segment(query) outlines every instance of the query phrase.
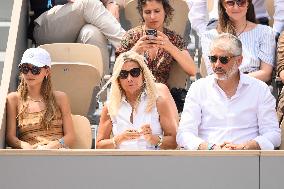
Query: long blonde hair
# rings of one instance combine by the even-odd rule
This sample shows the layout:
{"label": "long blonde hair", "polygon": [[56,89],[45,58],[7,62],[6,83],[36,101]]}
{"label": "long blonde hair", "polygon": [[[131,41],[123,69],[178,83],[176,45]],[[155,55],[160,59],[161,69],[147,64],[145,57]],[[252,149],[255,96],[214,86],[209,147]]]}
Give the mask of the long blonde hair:
{"label": "long blonde hair", "polygon": [[112,76],[102,89],[102,91],[106,88],[109,83],[111,83],[110,93],[109,98],[108,111],[110,116],[114,116],[117,115],[119,107],[121,103],[122,99],[124,93],[122,88],[120,86],[118,79],[120,72],[124,63],[128,61],[133,61],[139,64],[139,65],[142,70],[145,85],[142,85],[145,87],[145,91],[147,95],[147,105],[145,110],[146,112],[150,112],[151,111],[154,106],[155,108],[157,97],[157,90],[155,84],[155,79],[153,75],[147,66],[146,62],[145,64],[146,59],[144,57],[133,51],[128,51],[123,53],[118,56],[114,65],[113,72]]}
{"label": "long blonde hair", "polygon": [[[47,75],[43,80],[41,86],[41,90],[40,92],[43,97],[43,101],[44,101],[46,107],[44,115],[41,121],[41,125],[43,125],[47,130],[51,124],[51,122],[55,117],[59,108],[56,102],[52,87],[50,75]],[[21,75],[21,81],[18,87],[17,92],[19,93],[20,97],[20,102],[21,102],[18,116],[16,117],[23,118],[24,118],[24,114],[27,111],[29,104],[27,100],[28,98],[28,88],[26,82],[25,82],[23,77]]]}

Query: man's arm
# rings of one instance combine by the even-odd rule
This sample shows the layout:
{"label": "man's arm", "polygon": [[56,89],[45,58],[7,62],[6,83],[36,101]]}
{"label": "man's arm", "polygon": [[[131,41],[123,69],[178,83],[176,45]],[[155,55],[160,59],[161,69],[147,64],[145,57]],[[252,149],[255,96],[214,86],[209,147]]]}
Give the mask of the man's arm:
{"label": "man's arm", "polygon": [[101,1],[107,9],[109,11],[110,11],[113,16],[118,20],[119,20],[119,13],[120,5],[114,0],[101,0]]}
{"label": "man's arm", "polygon": [[273,30],[278,33],[280,34],[283,30],[284,32],[284,5],[283,7],[284,3],[284,0],[274,0],[274,5],[275,9],[274,13],[274,17]]}
{"label": "man's arm", "polygon": [[178,128],[177,137],[177,142],[180,147],[184,147],[185,149],[196,150],[197,150],[200,144],[204,142],[201,138],[198,137],[198,132],[199,126],[201,123],[201,115],[202,113],[199,100],[198,88],[197,83],[201,84],[200,82],[196,82],[191,85],[186,97],[183,111],[181,117],[180,123]]}
{"label": "man's arm", "polygon": [[280,146],[281,142],[281,132],[276,114],[275,107],[275,99],[272,95],[268,87],[269,86],[265,86],[265,91],[262,91],[257,94],[261,94],[259,97],[259,104],[258,108],[257,113],[259,132],[259,136],[258,136],[254,139],[253,140],[257,142],[261,150],[272,150],[276,147]]}
{"label": "man's arm", "polygon": [[209,19],[208,18],[207,1],[205,0],[187,0],[187,2],[189,9],[188,17],[190,21],[191,25],[192,28],[197,32],[199,36],[206,30],[207,24]]}

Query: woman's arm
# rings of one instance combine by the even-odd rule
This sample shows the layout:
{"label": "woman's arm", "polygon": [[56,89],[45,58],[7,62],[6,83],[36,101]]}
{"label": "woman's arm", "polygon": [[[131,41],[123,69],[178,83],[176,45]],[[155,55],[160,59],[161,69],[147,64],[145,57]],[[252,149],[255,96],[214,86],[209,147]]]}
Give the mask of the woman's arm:
{"label": "woman's arm", "polygon": [[278,40],[277,55],[277,74],[281,79],[284,84],[284,31],[280,36]]}
{"label": "woman's arm", "polygon": [[262,62],[261,63],[260,70],[253,72],[249,73],[249,75],[265,82],[267,82],[271,80],[272,78],[272,73],[273,67],[269,64]]}
{"label": "woman's arm", "polygon": [[116,148],[116,143],[114,144],[112,139],[110,139],[110,137],[112,130],[112,124],[110,116],[108,114],[108,110],[106,106],[104,106],[102,110],[99,124],[96,141],[96,147],[99,149],[111,149]]}
{"label": "woman's arm", "polygon": [[8,94],[6,103],[7,111],[7,116],[6,135],[6,140],[7,144],[13,148],[32,149],[34,148],[28,143],[20,140],[19,140],[17,136],[16,135],[16,125],[17,123],[16,118],[18,113],[17,108],[18,110],[18,100],[19,98],[17,92],[13,92],[9,94]]}
{"label": "woman's arm", "polygon": [[196,71],[194,62],[187,50],[181,50],[171,42],[167,36],[163,33],[159,31],[156,32],[158,32],[158,36],[155,43],[156,43],[158,47],[163,49],[169,53],[171,54],[171,55],[177,62],[188,75],[193,76],[196,74]]}
{"label": "woman's arm", "polygon": [[163,149],[175,149],[177,146],[176,140],[176,136],[179,118],[178,119],[178,114],[176,106],[174,101],[171,95],[169,90],[166,85],[158,83],[157,86],[159,92],[159,96],[157,102],[157,108],[160,118],[160,122],[164,135],[163,141],[160,147]]}
{"label": "woman's arm", "polygon": [[[56,91],[54,93],[56,101],[58,105],[62,115],[63,125],[63,131],[64,135],[63,137],[65,146],[68,147],[72,146],[75,140],[75,133],[74,131],[72,118],[71,114],[71,110],[67,95],[64,92]],[[59,141],[55,140],[57,141],[52,141],[47,144],[46,148],[49,149],[57,149],[62,147]]]}

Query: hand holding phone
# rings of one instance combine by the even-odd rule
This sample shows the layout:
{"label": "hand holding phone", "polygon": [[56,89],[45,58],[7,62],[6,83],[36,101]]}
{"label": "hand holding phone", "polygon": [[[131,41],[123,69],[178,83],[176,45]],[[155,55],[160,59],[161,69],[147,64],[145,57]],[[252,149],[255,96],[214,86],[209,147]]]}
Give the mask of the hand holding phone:
{"label": "hand holding phone", "polygon": [[146,34],[149,38],[150,39],[155,39],[153,38],[157,37],[157,30],[155,29],[146,29],[145,34],[146,32]]}

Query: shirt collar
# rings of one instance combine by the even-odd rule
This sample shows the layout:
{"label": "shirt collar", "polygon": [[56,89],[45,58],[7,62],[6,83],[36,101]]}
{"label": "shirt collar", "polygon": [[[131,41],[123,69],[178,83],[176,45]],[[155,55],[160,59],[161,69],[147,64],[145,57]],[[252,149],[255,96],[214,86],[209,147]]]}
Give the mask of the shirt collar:
{"label": "shirt collar", "polygon": [[[146,95],[146,90],[145,90],[141,93],[141,97],[140,98],[144,100],[145,99],[147,94]],[[127,103],[128,103],[126,99],[126,97],[123,93],[122,100],[122,102]]]}
{"label": "shirt collar", "polygon": [[[248,86],[250,83],[250,81],[248,77],[251,77],[249,76],[248,75],[241,72],[240,73],[240,78],[239,83],[237,88],[237,92],[241,87],[246,86]],[[211,81],[212,86],[216,86],[214,87],[218,86],[217,81],[217,79],[215,79],[214,73],[208,77],[211,77],[210,81]]]}

